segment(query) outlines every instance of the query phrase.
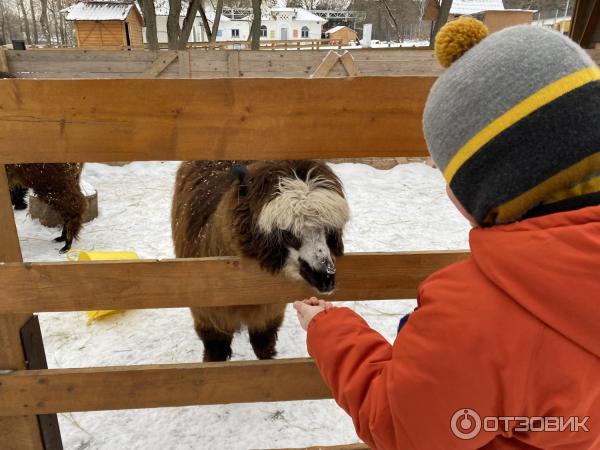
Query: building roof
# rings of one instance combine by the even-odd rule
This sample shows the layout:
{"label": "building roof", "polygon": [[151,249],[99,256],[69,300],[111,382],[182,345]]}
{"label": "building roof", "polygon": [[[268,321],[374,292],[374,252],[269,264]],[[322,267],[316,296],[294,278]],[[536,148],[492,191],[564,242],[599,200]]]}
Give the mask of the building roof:
{"label": "building roof", "polygon": [[265,17],[265,20],[273,20],[273,17],[270,15],[274,13],[276,14],[282,12],[293,12],[295,15],[293,20],[304,21],[309,21],[326,22],[327,20],[314,14],[308,10],[300,8],[278,7],[274,7],[269,11]]}
{"label": "building roof", "polygon": [[455,15],[471,15],[483,11],[504,10],[503,0],[454,0],[451,7],[450,14]]}
{"label": "building roof", "polygon": [[348,29],[353,32],[355,31],[346,26],[337,26],[335,27],[330,29],[325,32],[328,33],[334,33],[343,30],[344,28]]}
{"label": "building roof", "polygon": [[124,21],[128,16],[131,10],[135,8],[141,19],[141,14],[134,2],[125,0],[115,1],[105,0],[107,1],[88,1],[76,3],[69,8],[66,16],[66,20],[73,21],[108,21],[115,20]]}

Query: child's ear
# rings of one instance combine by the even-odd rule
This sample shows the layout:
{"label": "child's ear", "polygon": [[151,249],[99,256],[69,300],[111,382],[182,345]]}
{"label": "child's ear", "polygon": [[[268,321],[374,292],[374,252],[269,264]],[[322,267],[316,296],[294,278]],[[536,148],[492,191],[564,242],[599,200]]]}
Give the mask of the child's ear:
{"label": "child's ear", "polygon": [[247,185],[248,177],[248,171],[247,167],[243,165],[235,164],[231,169],[230,173],[233,179],[237,181],[239,185],[238,191],[239,195],[243,196],[247,194],[248,188],[248,183]]}

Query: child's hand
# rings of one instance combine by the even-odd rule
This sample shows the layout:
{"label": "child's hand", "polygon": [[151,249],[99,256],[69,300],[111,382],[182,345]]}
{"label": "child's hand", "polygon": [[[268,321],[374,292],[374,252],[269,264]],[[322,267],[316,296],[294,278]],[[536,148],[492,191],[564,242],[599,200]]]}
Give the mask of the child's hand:
{"label": "child's hand", "polygon": [[296,309],[299,322],[301,326],[306,331],[310,322],[314,316],[323,311],[333,308],[333,306],[330,302],[326,302],[323,300],[312,297],[310,299],[306,299],[302,301],[298,301],[294,302],[294,308]]}

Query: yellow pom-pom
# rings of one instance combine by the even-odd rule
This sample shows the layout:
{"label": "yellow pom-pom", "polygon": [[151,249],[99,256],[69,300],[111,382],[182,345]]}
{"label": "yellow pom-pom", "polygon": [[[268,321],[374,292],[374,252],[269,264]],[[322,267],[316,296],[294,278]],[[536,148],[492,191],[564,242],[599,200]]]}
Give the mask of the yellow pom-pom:
{"label": "yellow pom-pom", "polygon": [[435,38],[435,50],[438,61],[444,68],[448,67],[470,49],[482,40],[488,35],[488,28],[480,21],[471,17],[463,16],[456,20],[449,22],[440,29]]}

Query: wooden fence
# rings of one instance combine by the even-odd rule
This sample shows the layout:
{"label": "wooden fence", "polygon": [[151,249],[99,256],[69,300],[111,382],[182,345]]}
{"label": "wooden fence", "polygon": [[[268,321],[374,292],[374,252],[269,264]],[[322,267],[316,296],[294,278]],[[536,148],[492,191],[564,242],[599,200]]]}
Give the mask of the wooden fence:
{"label": "wooden fence", "polygon": [[[318,50],[324,47],[334,47],[341,48],[342,39],[299,39],[297,40],[262,40],[260,43],[260,50],[292,50],[307,49]],[[189,42],[186,48],[195,48],[209,50],[251,50],[251,41],[237,41],[218,41],[214,43],[204,42]],[[160,49],[167,49],[169,44],[159,44]]]}
{"label": "wooden fence", "polygon": [[[224,50],[220,51],[209,51],[198,49],[182,51],[117,51],[70,49],[39,49],[23,51],[6,51],[5,57],[6,63],[4,70],[0,60],[0,70],[10,71],[20,78],[66,79],[81,78],[213,78],[236,77],[252,78],[261,77],[308,77],[315,73],[330,52],[314,50],[259,52]],[[350,75],[387,76],[402,76],[413,75],[436,76],[442,71],[430,50],[395,49],[350,50],[348,54],[355,69],[352,73],[344,68],[343,61],[332,65],[324,76],[337,77]]]}
{"label": "wooden fence", "polygon": [[[216,258],[158,261],[23,264],[3,163],[179,159],[267,159],[402,156],[420,156],[426,153],[420,122],[425,100],[433,77],[361,77],[344,79],[90,80],[0,80],[0,230],[0,392],[0,441],[4,447],[22,450],[60,448],[60,439],[53,435],[52,414],[59,412],[330,398],[330,394],[311,359],[130,366],[70,369],[48,369],[42,364],[31,366],[31,352],[24,353],[20,333],[33,312],[229,305],[292,301],[312,293],[306,284],[264,274],[252,261],[236,258]],[[412,253],[351,254],[339,259],[339,287],[332,300],[414,299],[417,285],[430,273],[467,256],[462,252],[418,252]]]}
{"label": "wooden fence", "polygon": [[[308,50],[284,52],[259,52],[224,50],[220,51],[209,51],[198,49],[182,51],[121,51],[66,49],[38,49],[23,51],[0,51],[0,71],[10,71],[20,78],[65,79],[96,78],[236,78],[309,77],[317,75],[322,77],[367,76],[438,76],[443,70],[437,63],[431,50],[413,49],[359,49],[347,51],[347,56],[331,61],[329,51]],[[596,61],[600,61],[600,50],[590,50],[590,54]],[[331,64],[326,64],[328,57]]]}

